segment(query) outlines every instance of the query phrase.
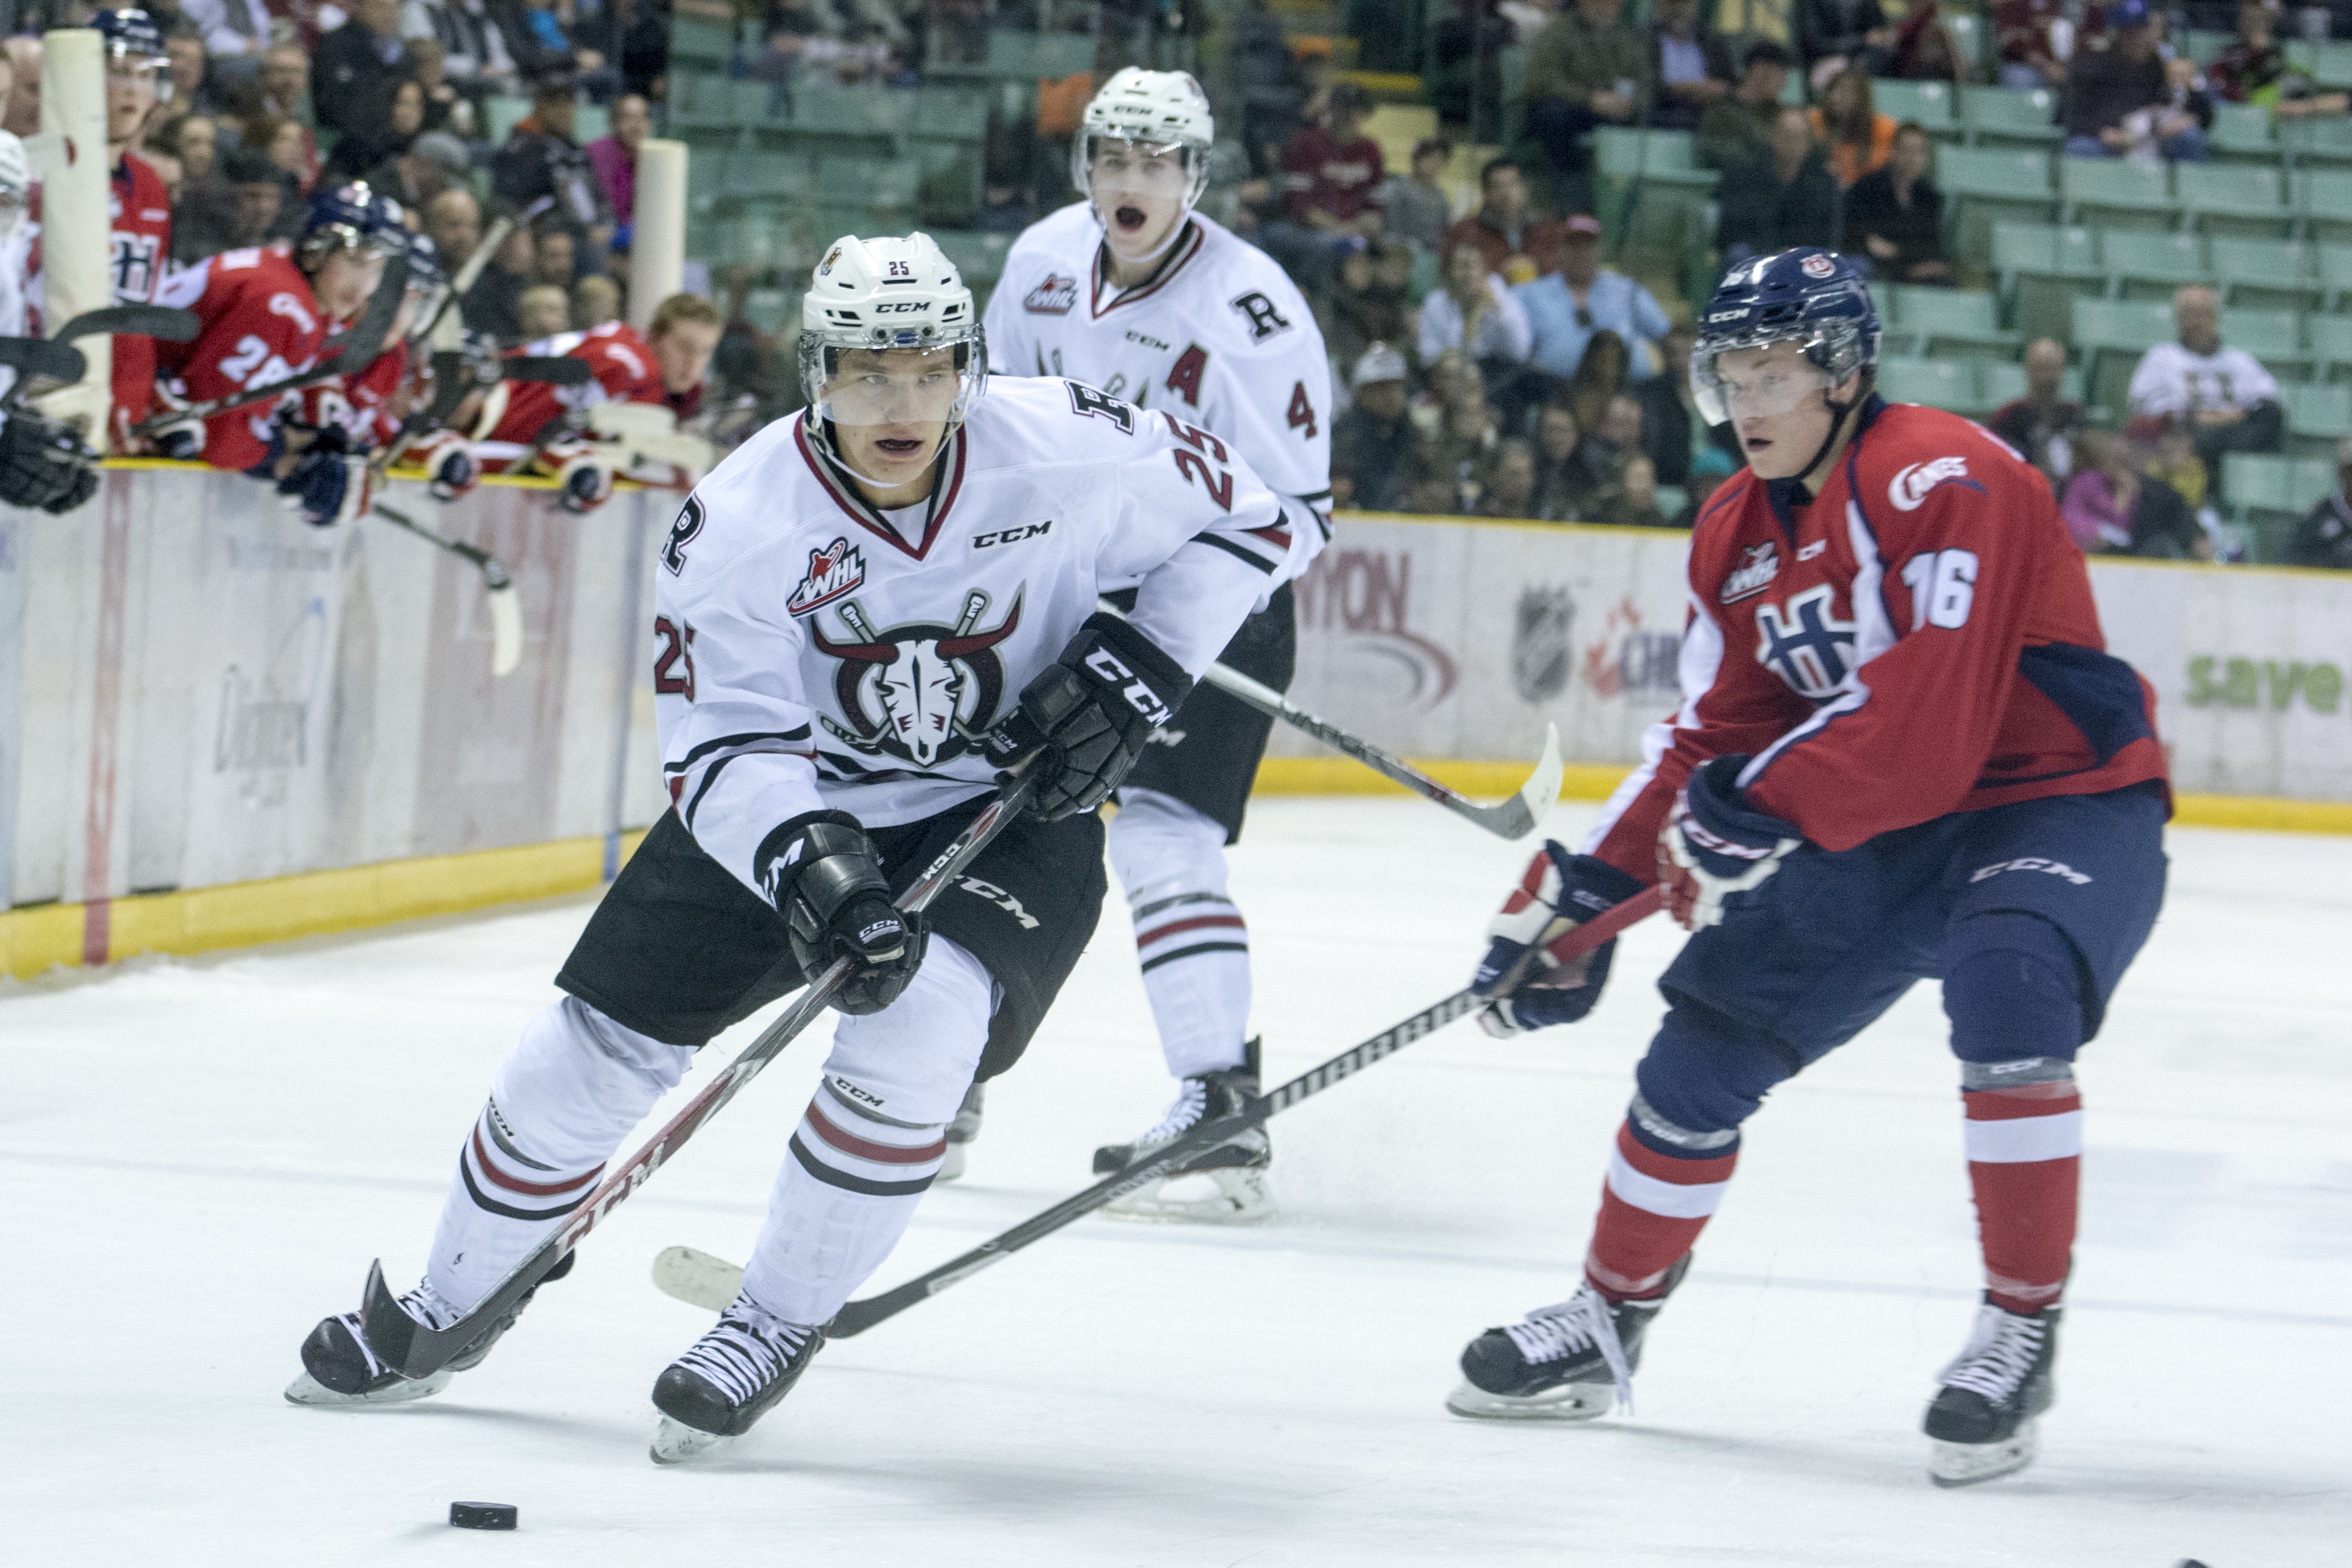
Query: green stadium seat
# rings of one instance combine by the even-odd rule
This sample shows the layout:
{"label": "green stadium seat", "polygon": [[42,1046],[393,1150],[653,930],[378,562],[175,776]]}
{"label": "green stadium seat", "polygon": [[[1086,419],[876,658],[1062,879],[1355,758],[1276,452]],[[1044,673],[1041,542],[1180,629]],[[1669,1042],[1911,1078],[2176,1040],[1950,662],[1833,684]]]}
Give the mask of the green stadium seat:
{"label": "green stadium seat", "polygon": [[2315,277],[2328,309],[2341,311],[2352,304],[2352,246],[2319,244],[2310,247],[2315,265]]}
{"label": "green stadium seat", "polygon": [[2352,44],[2341,42],[2322,42],[2316,46],[2312,71],[2315,83],[2322,89],[2352,89]]}
{"label": "green stadium seat", "polygon": [[2223,288],[2225,305],[2300,310],[2318,304],[2326,287],[2313,272],[2313,247],[2301,242],[2245,238],[2217,234],[2208,244],[2213,275]]}
{"label": "green stadium seat", "polygon": [[2352,374],[2352,317],[2335,315],[2313,315],[2305,322],[2309,355],[2324,378],[2332,379]]}
{"label": "green stadium seat", "polygon": [[969,285],[976,289],[994,283],[1001,276],[1012,237],[1007,235],[940,229],[929,231]]}
{"label": "green stadium seat", "polygon": [[482,101],[484,125],[487,140],[494,146],[502,146],[515,125],[530,113],[530,101],[527,98],[507,95],[494,95]]}
{"label": "green stadium seat", "polygon": [[2052,89],[2016,90],[1987,87],[1969,87],[1961,95],[1960,120],[1970,147],[2055,147],[2063,141],[2063,132],[2055,122],[2056,94]]}
{"label": "green stadium seat", "polygon": [[2329,458],[2341,437],[2352,434],[2352,384],[2282,384],[2281,393],[2290,454],[2299,457]]}
{"label": "green stadium seat", "polygon": [[2297,216],[2285,205],[2284,183],[2279,169],[2240,164],[2181,163],[2175,167],[2175,190],[2179,207],[2186,213],[2189,226],[2211,233],[2227,233],[2283,239],[2290,231]]}
{"label": "green stadium seat", "polygon": [[733,25],[674,14],[669,31],[669,58],[672,69],[698,66],[723,68],[729,63],[735,43],[736,30]]}
{"label": "green stadium seat", "polygon": [[2077,300],[2074,308],[2070,338],[2085,370],[2086,401],[2120,418],[2126,411],[2129,379],[2140,358],[2155,343],[2176,341],[2176,328],[2169,302]]}
{"label": "green stadium seat", "polygon": [[2215,158],[2226,165],[2251,163],[2277,163],[2283,154],[2268,110],[2259,105],[2217,102],[2214,107],[2215,120],[2209,132],[2209,142]]}
{"label": "green stadium seat", "polygon": [[1964,75],[1970,80],[1979,79],[1987,74],[1985,68],[1989,54],[1988,16],[1957,11],[1940,17],[1940,22],[1951,37],[1964,68]]}
{"label": "green stadium seat", "polygon": [[2352,242],[2352,169],[2298,168],[2293,178],[2294,205],[2304,217],[2306,237],[2316,241],[2344,243]]}
{"label": "green stadium seat", "polygon": [[2235,34],[2227,30],[2192,29],[2184,30],[2181,46],[2182,49],[2200,68],[2209,64],[2221,52],[2234,41]]}
{"label": "green stadium seat", "polygon": [[1937,153],[1935,181],[1946,199],[1957,255],[1981,256],[1988,252],[1990,225],[2000,221],[2048,224],[2057,216],[2057,203],[2052,192],[2049,154],[2018,149],[1983,150],[1949,146]]}
{"label": "green stadium seat", "polygon": [[1882,291],[1889,301],[1897,331],[1911,341],[1915,353],[1937,357],[1989,349],[2001,358],[2014,355],[2019,334],[1999,326],[1996,298],[1990,293],[1913,285],[1898,285]]}
{"label": "green stadium seat", "polygon": [[2301,376],[2306,372],[2312,358],[2303,346],[2300,318],[2293,310],[2223,310],[2221,329],[2223,342],[2253,355],[2275,374]]}
{"label": "green stadium seat", "polygon": [[2210,282],[2211,277],[2203,237],[2193,234],[2147,233],[2126,230],[2105,230],[2101,237],[2101,259],[2115,286],[2114,296],[2124,300],[2169,300],[2174,290],[2183,284]]}
{"label": "green stadium seat", "polygon": [[2222,465],[2222,486],[2234,507],[2242,510],[2258,508],[2291,510],[2295,460],[2283,457],[2258,454],[2225,453]]}
{"label": "green stadium seat", "polygon": [[820,206],[860,215],[863,220],[848,226],[864,230],[868,224],[886,232],[900,232],[912,219],[917,203],[919,170],[910,160],[824,155],[817,160],[816,199]]}
{"label": "green stadium seat", "polygon": [[2343,170],[2352,167],[2352,122],[2340,119],[2308,119],[2279,122],[2275,132],[2283,155],[2290,167],[2296,170]]}
{"label": "green stadium seat", "polygon": [[745,151],[734,153],[726,161],[724,195],[748,201],[806,201],[817,189],[814,160],[805,153]]}
{"label": "green stadium seat", "polygon": [[1871,83],[1874,108],[1900,122],[1917,122],[1932,135],[1958,130],[1954,87],[1945,82],[1882,78]]}
{"label": "green stadium seat", "polygon": [[[1993,362],[1980,365],[1979,377],[1980,395],[1984,411],[1990,412],[2025,395],[2027,388],[2026,372],[2021,363],[2011,362]],[[2063,374],[2061,396],[2079,401],[2083,395],[2083,374],[2078,368],[2070,367]]]}
{"label": "green stadium seat", "polygon": [[1880,359],[1875,371],[1875,388],[1890,401],[1918,404],[1961,413],[1981,412],[1976,362],[1966,360],[1944,360],[1902,356]]}
{"label": "green stadium seat", "polygon": [[2063,221],[2104,227],[2160,231],[2173,229],[2178,211],[2166,170],[2116,158],[2060,157],[2056,163]]}
{"label": "green stadium seat", "polygon": [[2096,231],[2084,228],[2000,222],[1991,225],[1990,267],[2004,292],[2013,296],[2020,279],[2030,278],[2057,279],[2074,291],[2104,295],[2106,291],[2107,274],[2098,259]]}

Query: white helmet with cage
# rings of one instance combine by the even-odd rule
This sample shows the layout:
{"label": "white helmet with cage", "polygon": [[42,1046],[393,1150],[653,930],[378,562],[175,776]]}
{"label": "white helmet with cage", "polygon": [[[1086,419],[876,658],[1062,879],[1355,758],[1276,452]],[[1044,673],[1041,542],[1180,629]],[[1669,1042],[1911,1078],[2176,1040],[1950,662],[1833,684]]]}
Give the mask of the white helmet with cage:
{"label": "white helmet with cage", "polygon": [[1188,179],[1182,211],[1188,216],[1206,187],[1214,137],[1213,112],[1198,81],[1189,73],[1128,67],[1118,71],[1089,102],[1072,146],[1072,178],[1075,188],[1092,201],[1091,179],[1096,142],[1109,140],[1122,141],[1156,150],[1180,148]]}
{"label": "white helmet with cage", "polygon": [[[837,463],[848,467],[831,437],[832,426],[873,426],[912,417],[925,421],[943,416],[951,435],[984,388],[987,369],[984,340],[972,295],[956,268],[929,236],[919,232],[904,237],[842,237],[829,247],[804,297],[798,357],[802,384],[808,393],[812,416],[805,424],[808,437]],[[853,382],[837,374],[840,353],[851,350],[948,352],[940,372],[954,375],[953,396],[922,397],[913,412],[900,406],[918,387],[898,384],[901,378],[878,376]]]}

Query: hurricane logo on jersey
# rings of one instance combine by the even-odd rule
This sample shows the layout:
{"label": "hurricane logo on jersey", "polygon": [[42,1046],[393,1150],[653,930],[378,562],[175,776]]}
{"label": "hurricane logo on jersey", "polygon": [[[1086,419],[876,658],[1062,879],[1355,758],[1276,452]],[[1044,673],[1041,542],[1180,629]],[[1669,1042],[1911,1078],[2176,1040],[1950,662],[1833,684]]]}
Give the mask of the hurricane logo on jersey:
{"label": "hurricane logo on jersey", "polygon": [[862,586],[865,572],[861,552],[843,536],[838,536],[822,550],[811,550],[807,573],[787,601],[787,612],[794,616],[805,615]]}
{"label": "hurricane logo on jersey", "polygon": [[993,649],[1018,627],[1022,604],[1017,591],[1012,608],[995,628],[977,629],[991,603],[986,592],[969,592],[954,626],[922,622],[876,631],[854,599],[841,604],[838,614],[856,641],[836,642],[827,637],[819,619],[809,623],[815,648],[839,662],[834,689],[845,723],[820,714],[825,730],[864,753],[888,755],[927,769],[977,749],[993,721],[1006,684],[1003,661]]}
{"label": "hurricane logo on jersey", "polygon": [[1066,315],[1074,308],[1077,294],[1077,280],[1073,277],[1067,278],[1049,273],[1047,277],[1024,297],[1024,309],[1030,313]]}
{"label": "hurricane logo on jersey", "polygon": [[1823,584],[1797,595],[1784,607],[1768,604],[1759,605],[1755,614],[1759,635],[1757,658],[1802,696],[1818,703],[1839,693],[1853,663],[1856,623],[1834,616],[1832,586]]}

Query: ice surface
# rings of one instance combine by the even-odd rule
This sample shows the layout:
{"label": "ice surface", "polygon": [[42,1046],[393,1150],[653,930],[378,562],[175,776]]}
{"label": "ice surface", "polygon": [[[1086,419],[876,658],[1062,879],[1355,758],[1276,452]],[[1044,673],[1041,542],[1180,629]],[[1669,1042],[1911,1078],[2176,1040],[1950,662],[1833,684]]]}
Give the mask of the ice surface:
{"label": "ice surface", "polygon": [[[2090,1132],[2084,1227],[2042,1460],[2023,1476],[1950,1494],[1929,1487],[1918,1423],[1934,1371],[1965,1339],[1978,1276],[1952,1069],[1932,986],[1777,1098],[1751,1125],[1739,1175],[1683,1290],[1653,1331],[1636,1416],[1566,1428],[1465,1422],[1441,1407],[1465,1340],[1571,1289],[1607,1150],[1677,936],[1654,920],[1627,939],[1606,1001],[1584,1026],[1501,1045],[1460,1024],[1274,1122],[1281,1222],[1251,1233],[1088,1221],[823,1356],[792,1398],[730,1454],[677,1471],[646,1461],[651,1380],[709,1321],[647,1283],[651,1256],[674,1242],[741,1258],[820,1052],[791,1052],[597,1234],[487,1363],[425,1405],[347,1415],[286,1405],[298,1342],[320,1314],[355,1304],[369,1258],[411,1281],[490,1068],[536,1007],[590,900],[0,990],[0,1559],[11,1563],[1002,1564],[1987,1564],[2246,1568],[2352,1562],[2347,1362],[2352,1327],[2352,1052],[2344,976],[2352,931],[2352,840],[2178,831],[2167,916],[2083,1065]],[[1525,856],[1416,802],[1272,800],[1255,807],[1234,889],[1254,931],[1269,1070],[1287,1077],[1458,985],[1493,903]],[[1024,1065],[995,1087],[968,1180],[933,1194],[877,1285],[902,1278],[1086,1184],[1091,1147],[1149,1125],[1169,1097],[1117,908]],[[443,1523],[456,1498],[519,1503],[520,1532],[484,1538]]]}

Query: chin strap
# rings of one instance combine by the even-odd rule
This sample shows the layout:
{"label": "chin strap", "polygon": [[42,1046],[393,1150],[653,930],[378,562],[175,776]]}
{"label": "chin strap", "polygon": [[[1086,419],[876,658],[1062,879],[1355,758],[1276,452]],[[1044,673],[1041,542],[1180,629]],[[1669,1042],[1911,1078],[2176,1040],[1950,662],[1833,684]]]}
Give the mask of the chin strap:
{"label": "chin strap", "polygon": [[1852,399],[1843,403],[1824,397],[1824,405],[1833,415],[1832,423],[1823,440],[1793,482],[1796,491],[1805,499],[1795,504],[1809,505],[1813,497],[1804,481],[1804,477],[1812,474],[1836,444],[1844,429],[1847,421],[1870,395],[1874,377],[1874,368],[1865,365],[1858,374],[1863,383]]}

